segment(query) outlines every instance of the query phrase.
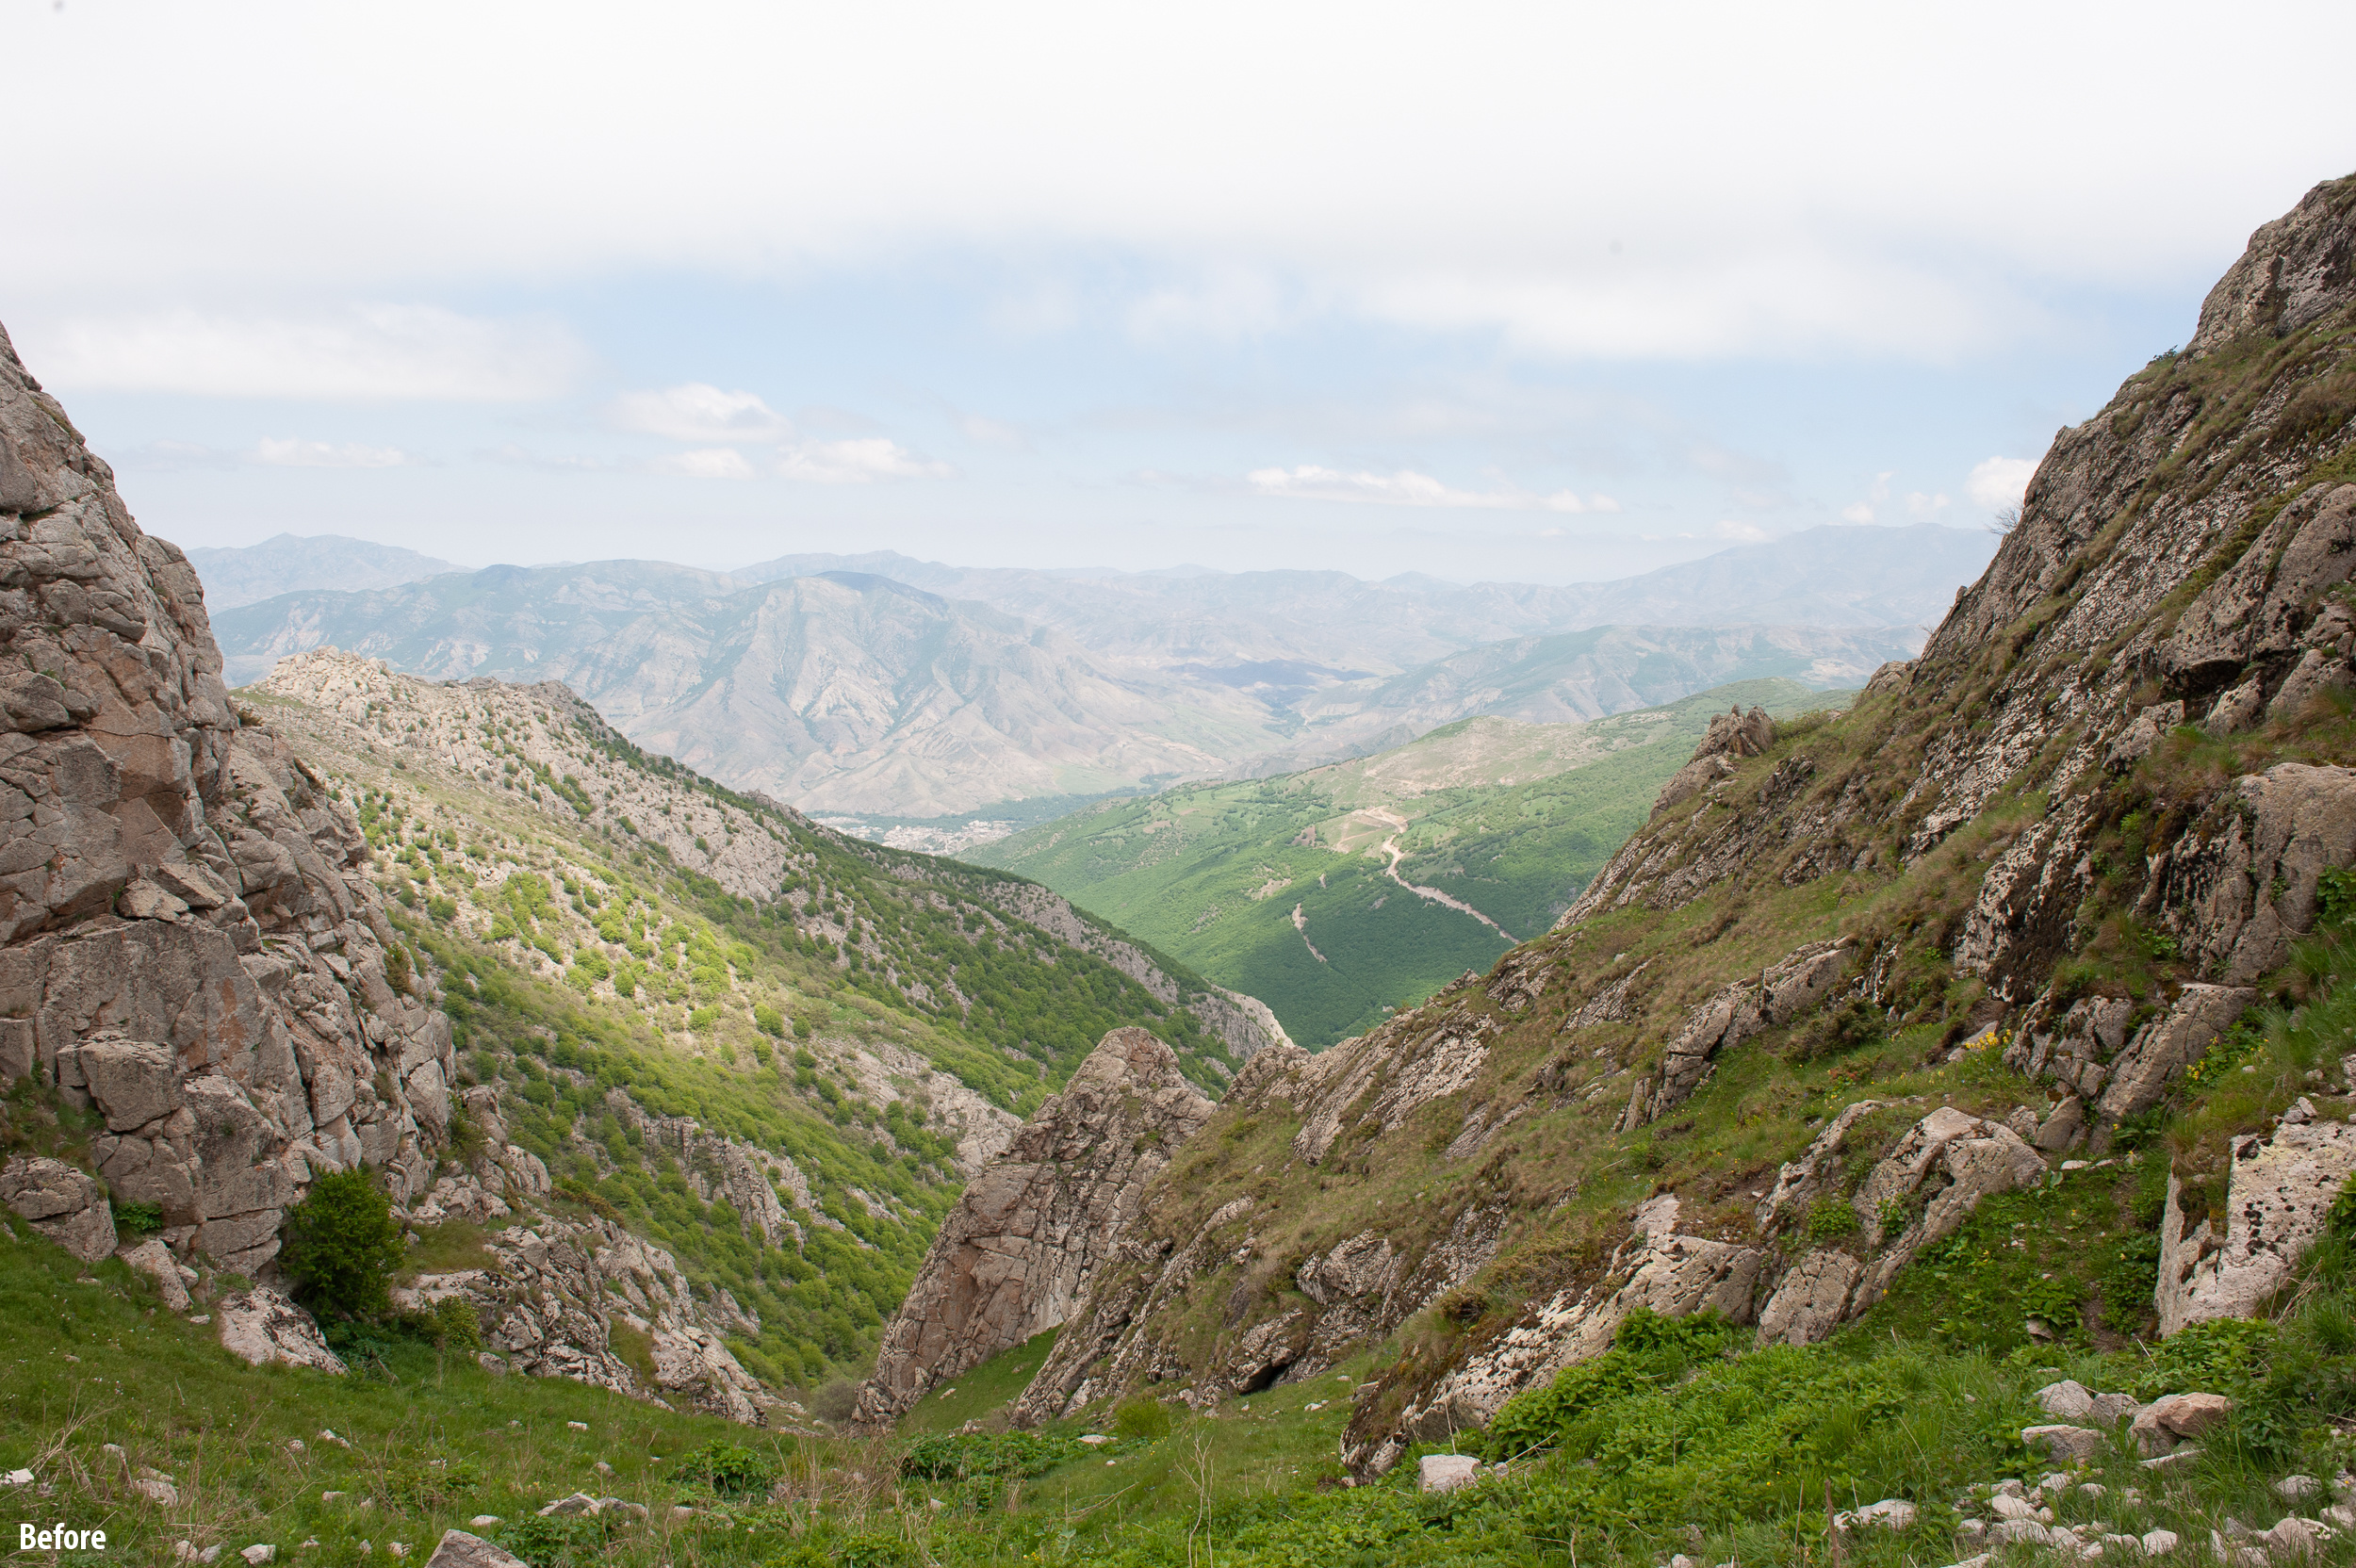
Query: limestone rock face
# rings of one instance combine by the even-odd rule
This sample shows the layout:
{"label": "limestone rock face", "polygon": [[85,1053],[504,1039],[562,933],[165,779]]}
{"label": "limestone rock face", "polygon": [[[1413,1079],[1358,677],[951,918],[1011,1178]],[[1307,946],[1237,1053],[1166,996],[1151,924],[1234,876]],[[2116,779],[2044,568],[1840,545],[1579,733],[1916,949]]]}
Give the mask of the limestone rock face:
{"label": "limestone rock face", "polygon": [[91,1157],[117,1198],[158,1205],[169,1249],[207,1252],[224,1267],[254,1275],[274,1256],[282,1214],[319,1170],[378,1166],[399,1200],[421,1190],[447,1121],[451,1047],[447,1020],[387,978],[391,929],[359,868],[367,848],[350,811],[268,730],[243,725],[229,704],[197,577],[175,547],[142,534],[60,406],[39,388],[0,334],[0,1084],[34,1074],[106,1119]]}
{"label": "limestone rock face", "polygon": [[2197,1321],[2259,1315],[2271,1297],[2288,1282],[2300,1260],[2321,1233],[2330,1207],[2356,1168],[2356,1126],[2342,1122],[2314,1121],[2278,1126],[2271,1138],[2247,1137],[2235,1142],[2224,1206],[2226,1223],[2222,1236],[2207,1217],[2187,1231],[2180,1203],[2181,1184],[2172,1175],[2161,1228],[2162,1254],[2155,1301],[2163,1336]]}
{"label": "limestone rock face", "polygon": [[273,1362],[343,1374],[348,1368],[327,1347],[313,1318],[285,1296],[263,1285],[222,1298],[211,1307],[223,1347],[256,1367]]}
{"label": "limestone rock face", "polygon": [[1209,1117],[1212,1102],[1180,1074],[1175,1053],[1142,1028],[1121,1028],[1108,1033],[1058,1094],[1042,1103],[1004,1153],[971,1184],[940,1231],[902,1306],[886,1327],[875,1372],[861,1388],[856,1416],[863,1425],[888,1424],[914,1404],[931,1385],[1067,1320],[1134,1216],[1144,1189]]}
{"label": "limestone rock face", "polygon": [[1485,1424],[1515,1392],[1546,1384],[1562,1368],[1604,1352],[1622,1322],[1640,1307],[1668,1317],[1712,1310],[1739,1324],[1755,1321],[1757,1287],[1768,1257],[1760,1249],[1677,1233],[1679,1201],[1664,1195],[1636,1211],[1634,1233],[1618,1249],[1598,1283],[1559,1291],[1494,1343],[1443,1379],[1426,1400],[1406,1407],[1389,1430],[1366,1431],[1354,1423],[1344,1441],[1345,1460],[1355,1468],[1385,1472],[1415,1444]]}
{"label": "limestone rock face", "polygon": [[99,1184],[78,1169],[48,1157],[16,1156],[0,1166],[0,1201],[84,1263],[96,1262],[113,1252],[117,1238],[110,1205]]}
{"label": "limestone rock face", "polygon": [[2257,993],[2248,988],[2185,985],[2166,1017],[2144,1026],[2112,1067],[2110,1080],[2098,1105],[2101,1115],[2113,1124],[2158,1103],[2170,1085],[2257,1001]]}
{"label": "limestone rock face", "polygon": [[[2209,972],[2228,985],[2246,986],[2288,959],[2291,943],[2315,926],[2321,874],[2356,861],[2356,769],[2283,763],[2238,781],[2234,791],[2204,815],[2173,853],[2167,887],[2171,928]],[[2356,485],[2343,487],[2356,500]]]}

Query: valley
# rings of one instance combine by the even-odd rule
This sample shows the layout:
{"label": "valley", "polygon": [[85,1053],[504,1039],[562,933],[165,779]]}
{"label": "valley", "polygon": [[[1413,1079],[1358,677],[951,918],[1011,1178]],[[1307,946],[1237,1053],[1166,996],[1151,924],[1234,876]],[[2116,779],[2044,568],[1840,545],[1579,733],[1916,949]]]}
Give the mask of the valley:
{"label": "valley", "polygon": [[1729,707],[1761,706],[1780,719],[1845,704],[1847,694],[1818,694],[1787,678],[1726,685],[1669,705],[1576,724],[1528,724],[1493,716],[1462,720],[1373,757],[1269,779],[1179,786],[1145,798],[1111,802],[965,852],[969,859],[1031,876],[1207,974],[1268,1004],[1296,1041],[1314,1051],[1362,1032],[1549,927],[1645,816],[1661,786],[1687,761],[1712,717]]}

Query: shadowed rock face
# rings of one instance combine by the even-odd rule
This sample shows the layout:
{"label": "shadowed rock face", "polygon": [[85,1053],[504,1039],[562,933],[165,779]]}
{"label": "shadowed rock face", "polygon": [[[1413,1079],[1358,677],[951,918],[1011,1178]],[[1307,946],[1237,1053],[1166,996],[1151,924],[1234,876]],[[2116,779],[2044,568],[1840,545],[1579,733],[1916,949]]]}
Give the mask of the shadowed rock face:
{"label": "shadowed rock face", "polygon": [[0,1085],[35,1075],[106,1119],[91,1154],[115,1198],[157,1204],[167,1246],[207,1252],[224,1267],[253,1275],[276,1254],[281,1216],[319,1170],[378,1166],[400,1200],[424,1188],[447,1120],[451,1043],[447,1020],[387,978],[391,929],[358,869],[367,849],[352,815],[274,735],[241,725],[228,701],[197,578],[177,547],[143,534],[60,406],[27,374],[0,333]]}
{"label": "shadowed rock face", "polygon": [[1002,1155],[976,1178],[942,1226],[901,1309],[886,1328],[875,1371],[860,1391],[856,1418],[865,1424],[886,1424],[912,1407],[934,1383],[1066,1321],[1126,1227],[1147,1184],[1168,1168],[1171,1153],[1207,1120],[1212,1103],[1178,1071],[1175,1054],[1143,1029],[1123,1027],[1109,1033],[1059,1093],[1043,1103]]}

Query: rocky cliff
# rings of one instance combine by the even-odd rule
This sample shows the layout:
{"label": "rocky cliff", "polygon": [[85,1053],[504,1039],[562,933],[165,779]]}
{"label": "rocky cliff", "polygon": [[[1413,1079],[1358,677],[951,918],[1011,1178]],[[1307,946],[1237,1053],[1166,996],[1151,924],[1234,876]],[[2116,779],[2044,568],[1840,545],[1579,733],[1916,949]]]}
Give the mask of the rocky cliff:
{"label": "rocky cliff", "polygon": [[[2356,179],[2323,186],[2266,229],[2208,300],[2188,349],[2152,361],[2093,420],[2061,433],[2028,490],[2021,520],[1916,661],[1882,669],[1852,714],[1781,726],[1730,713],[1555,930],[1411,1013],[1318,1056],[1265,1049],[1145,1201],[1016,1413],[1039,1420],[1138,1386],[1198,1403],[1327,1365],[1390,1334],[1384,1364],[1358,1398],[1344,1453],[1371,1470],[1601,1348],[1628,1312],[1715,1310],[1775,1341],[1807,1342],[1870,1309],[1989,1195],[2044,1184],[2102,1156],[2123,1127],[2184,1106],[2193,1070],[2260,999],[2313,994],[2294,957],[2356,852],[2356,735],[2348,726],[2356,529]],[[2155,1312],[2163,1326],[2250,1307],[2286,1278],[2348,1165],[2336,1132],[2267,1131],[2296,1093],[2348,1086],[2323,1070],[2253,1097],[2248,1138],[2184,1137]],[[2331,1097],[2304,1115],[2336,1128],[2349,1103]]]}
{"label": "rocky cliff", "polygon": [[1125,1028],[1109,1033],[1064,1086],[1023,1124],[1007,1149],[971,1184],[937,1235],[906,1298],[885,1330],[875,1372],[860,1390],[856,1418],[868,1426],[883,1426],[904,1413],[932,1386],[1067,1320],[1133,1219],[1145,1188],[1167,1168],[1171,1152],[1193,1136],[1210,1114],[1211,1102],[1183,1076],[1170,1048],[1141,1029]]}
{"label": "rocky cliff", "polygon": [[116,1200],[155,1204],[167,1245],[251,1275],[275,1256],[282,1214],[319,1170],[378,1168],[401,1200],[423,1191],[449,1121],[452,1039],[359,869],[366,847],[351,810],[273,736],[245,728],[227,699],[196,576],[176,547],[142,533],[115,492],[111,474],[0,337],[0,1085],[31,1076],[105,1119],[90,1155]]}

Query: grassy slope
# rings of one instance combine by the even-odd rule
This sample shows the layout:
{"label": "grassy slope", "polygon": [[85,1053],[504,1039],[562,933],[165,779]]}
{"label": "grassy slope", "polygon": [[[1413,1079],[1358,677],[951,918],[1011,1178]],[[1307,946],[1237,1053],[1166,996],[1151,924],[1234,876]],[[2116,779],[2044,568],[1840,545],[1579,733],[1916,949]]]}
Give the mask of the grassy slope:
{"label": "grassy slope", "polygon": [[[1278,778],[1185,787],[1042,825],[971,853],[972,859],[1029,874],[1225,985],[1266,1000],[1297,1040],[1313,1049],[1365,1031],[1392,1010],[1416,1004],[1467,970],[1485,970],[1511,944],[1476,919],[1408,893],[1388,877],[1377,848],[1390,830],[1355,812],[1383,808],[1403,817],[1401,877],[1450,893],[1523,939],[1543,931],[1644,819],[1662,782],[1686,761],[1710,717],[1734,703],[1765,705],[1779,717],[1841,701],[1780,679],[1724,686],[1668,706],[1579,726],[1509,727],[1524,738],[1497,760],[1492,776],[1517,779],[1423,790],[1422,780],[1467,771],[1415,763],[1416,753],[1461,754],[1475,720],[1449,726],[1393,753]],[[1298,904],[1306,933],[1293,925]]]}

